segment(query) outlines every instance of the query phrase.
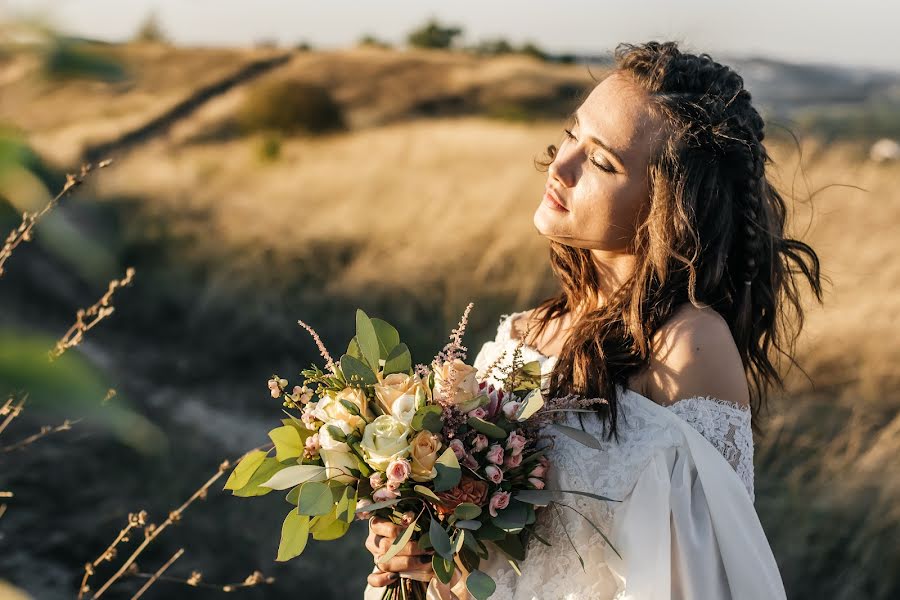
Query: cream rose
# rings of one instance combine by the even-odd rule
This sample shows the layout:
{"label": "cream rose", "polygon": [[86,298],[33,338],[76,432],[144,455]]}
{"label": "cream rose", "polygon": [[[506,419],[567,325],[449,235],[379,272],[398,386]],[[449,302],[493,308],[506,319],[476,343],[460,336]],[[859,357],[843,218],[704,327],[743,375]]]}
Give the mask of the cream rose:
{"label": "cream rose", "polygon": [[444,362],[434,370],[434,395],[450,398],[450,389],[445,390],[452,373],[455,392],[453,396],[452,404],[457,405],[471,401],[479,395],[479,383],[476,378],[477,370],[472,366],[457,358],[452,361]]}
{"label": "cream rose", "polygon": [[368,463],[380,471],[385,471],[389,463],[396,458],[406,457],[409,453],[410,445],[408,438],[410,429],[400,421],[390,415],[381,415],[366,425],[360,445],[364,452]]}
{"label": "cream rose", "polygon": [[339,400],[346,400],[357,406],[361,415],[366,415],[367,420],[371,418],[371,412],[368,408],[364,393],[357,388],[348,387],[336,394],[330,391],[316,403],[313,414],[317,419],[326,423],[337,421],[346,423],[353,429],[362,430],[366,422],[362,416],[352,414]]}
{"label": "cream rose", "polygon": [[397,420],[401,421],[404,425],[409,426],[416,411],[416,398],[414,394],[403,394],[395,399],[391,405],[391,413]]}
{"label": "cream rose", "polygon": [[410,446],[410,453],[412,472],[411,476],[414,481],[422,482],[436,478],[437,472],[434,466],[441,446],[440,437],[432,432],[425,430],[421,430],[413,439]]}
{"label": "cream rose", "polygon": [[386,413],[391,413],[394,402],[401,396],[410,395],[415,399],[416,393],[420,388],[426,392],[426,398],[430,399],[431,395],[427,384],[417,375],[411,375],[404,373],[393,373],[384,377],[377,383],[373,387],[382,408]]}
{"label": "cream rose", "polygon": [[350,469],[358,469],[358,465],[355,458],[351,453],[340,450],[330,450],[323,447],[319,452],[325,466],[325,477],[336,481],[349,484],[355,482],[357,478],[350,473]]}

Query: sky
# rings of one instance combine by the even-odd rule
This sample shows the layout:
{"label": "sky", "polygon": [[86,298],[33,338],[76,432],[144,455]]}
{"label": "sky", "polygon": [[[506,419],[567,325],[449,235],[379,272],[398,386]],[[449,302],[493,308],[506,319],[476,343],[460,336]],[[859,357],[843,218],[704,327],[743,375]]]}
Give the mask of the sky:
{"label": "sky", "polygon": [[781,60],[879,68],[900,72],[900,53],[895,42],[900,24],[900,3],[883,0],[856,0],[850,3],[827,0],[758,0],[751,2],[732,0],[632,0],[624,2],[604,2],[597,0],[510,1],[488,0],[323,0],[0,0],[0,15],[37,14],[47,16],[58,29],[73,34],[113,41],[128,40],[148,14],[155,13],[166,34],[178,44],[247,46],[266,39],[290,46],[304,40],[318,48],[336,48],[354,44],[365,33],[395,44],[403,43],[406,34],[431,18],[463,28],[462,44],[501,37],[516,45],[530,40],[547,51],[598,54],[610,51],[617,43],[674,40],[686,51],[741,58],[760,56]]}

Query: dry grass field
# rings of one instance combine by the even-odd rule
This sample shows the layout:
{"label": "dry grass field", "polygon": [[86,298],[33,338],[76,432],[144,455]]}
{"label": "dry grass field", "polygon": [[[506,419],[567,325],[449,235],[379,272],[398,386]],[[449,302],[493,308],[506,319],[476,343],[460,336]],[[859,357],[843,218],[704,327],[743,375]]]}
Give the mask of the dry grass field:
{"label": "dry grass field", "polygon": [[[583,67],[546,65],[523,57],[484,59],[440,53],[357,49],[338,52],[301,52],[260,78],[300,77],[329,85],[348,115],[350,130],[319,136],[284,137],[277,159],[261,158],[265,135],[222,135],[251,83],[231,89],[120,156],[89,184],[92,201],[126,211],[117,235],[151,253],[155,247],[165,258],[156,284],[188,287],[194,317],[210,305],[230,307],[242,333],[290,328],[298,316],[311,323],[347,321],[350,312],[323,314],[330,301],[373,307],[404,326],[429,325],[438,342],[469,300],[476,301],[470,345],[490,335],[500,313],[530,306],[555,289],[547,264],[547,245],[531,225],[545,178],[532,164],[548,144],[561,141],[562,119],[508,120],[491,110],[542,96],[563,105],[559,90],[591,84]],[[868,163],[854,143],[823,145],[801,134],[798,147],[778,137],[768,146],[776,164],[770,174],[792,205],[790,230],[817,250],[829,283],[822,308],[809,300],[806,325],[797,347],[797,359],[810,377],[791,370],[786,393],[771,398],[772,409],[756,448],[757,508],[772,543],[792,598],[890,598],[900,591],[900,468],[895,458],[900,449],[900,312],[900,246],[894,233],[900,222],[900,165]],[[8,60],[0,98],[0,119],[18,124],[48,165],[70,165],[86,145],[117,138],[186,96],[195,87],[276,51],[195,51],[134,47],[124,50],[139,76],[130,87],[74,81],[38,98],[35,84],[8,74],[25,59]],[[177,241],[177,254],[163,249]]]}

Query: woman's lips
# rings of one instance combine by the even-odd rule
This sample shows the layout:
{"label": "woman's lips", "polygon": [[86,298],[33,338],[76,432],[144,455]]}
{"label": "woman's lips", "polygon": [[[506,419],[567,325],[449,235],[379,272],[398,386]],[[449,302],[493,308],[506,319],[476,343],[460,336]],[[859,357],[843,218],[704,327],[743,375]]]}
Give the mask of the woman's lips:
{"label": "woman's lips", "polygon": [[549,189],[545,189],[545,193],[543,199],[544,201],[549,207],[562,212],[568,212],[568,209],[559,202],[553,194],[553,192]]}

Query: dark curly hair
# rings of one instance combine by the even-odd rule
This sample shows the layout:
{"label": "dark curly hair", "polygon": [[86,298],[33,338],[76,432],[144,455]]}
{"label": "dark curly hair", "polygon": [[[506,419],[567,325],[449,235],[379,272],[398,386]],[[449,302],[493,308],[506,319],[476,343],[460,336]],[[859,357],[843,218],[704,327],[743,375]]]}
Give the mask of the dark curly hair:
{"label": "dark curly hair", "polygon": [[[651,110],[665,121],[665,136],[648,161],[650,205],[647,217],[639,226],[632,247],[637,263],[632,275],[601,306],[579,315],[547,381],[551,397],[570,393],[609,400],[598,409],[610,436],[617,435],[617,387],[648,364],[651,338],[681,304],[688,302],[698,307],[710,306],[726,319],[740,353],[750,387],[753,430],[760,433],[759,415],[772,385],[785,385],[770,355],[773,349],[797,364],[791,353],[804,321],[797,275],[802,275],[822,304],[821,277],[818,256],[808,244],[785,236],[786,204],[766,177],[766,163],[772,162],[763,143],[765,123],[753,105],[740,75],[703,53],[696,55],[680,51],[675,42],[638,44],[621,43],[616,48],[614,70],[629,76],[649,95]],[[533,314],[538,323],[529,332],[536,340],[553,319],[585,305],[588,298],[596,299],[600,278],[590,250],[550,241],[551,267],[563,290],[540,303]],[[558,151],[553,144],[547,148],[548,160],[535,163],[548,168]]]}

